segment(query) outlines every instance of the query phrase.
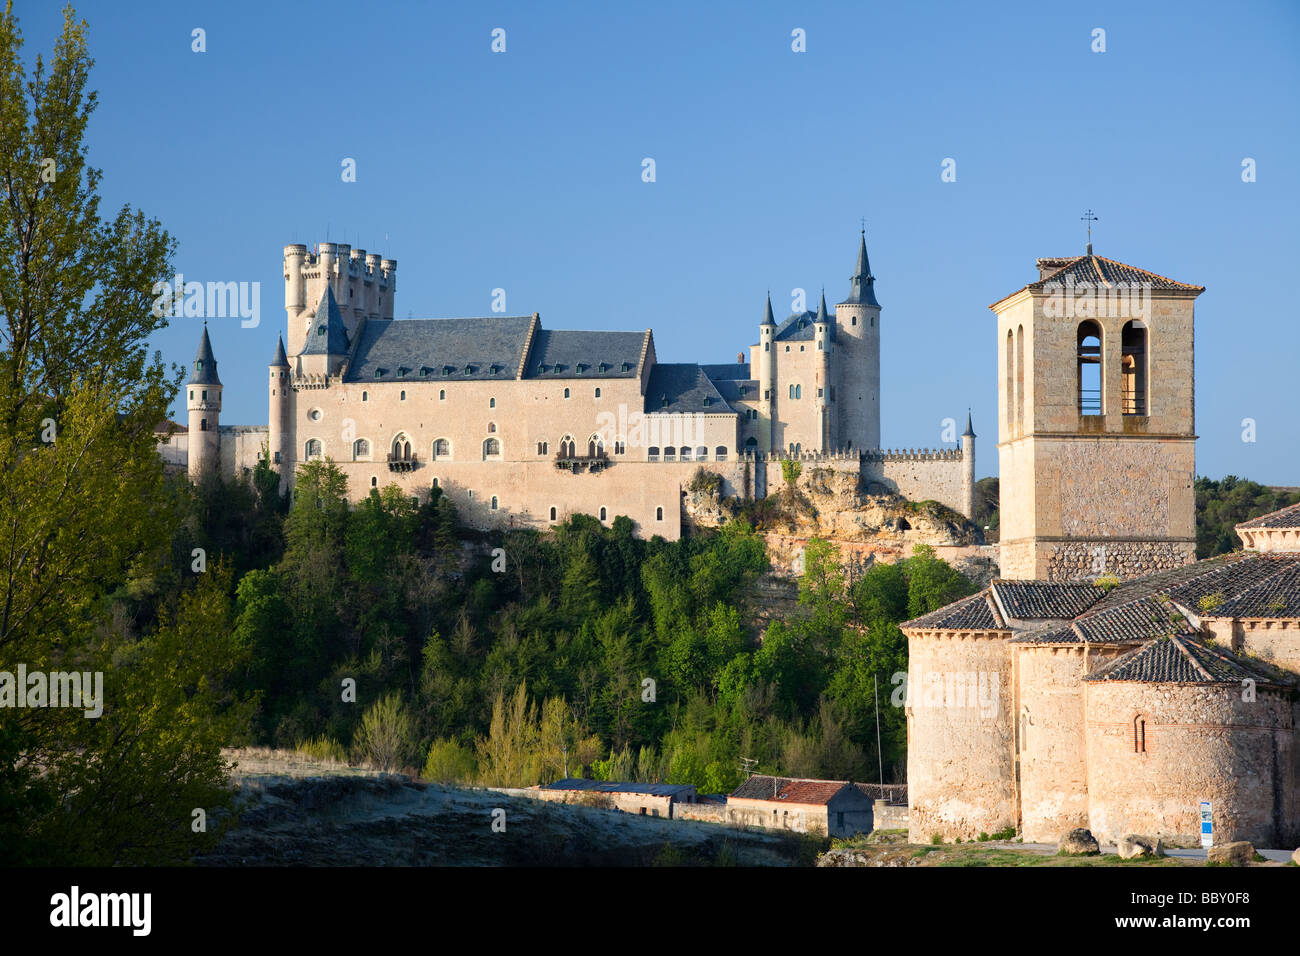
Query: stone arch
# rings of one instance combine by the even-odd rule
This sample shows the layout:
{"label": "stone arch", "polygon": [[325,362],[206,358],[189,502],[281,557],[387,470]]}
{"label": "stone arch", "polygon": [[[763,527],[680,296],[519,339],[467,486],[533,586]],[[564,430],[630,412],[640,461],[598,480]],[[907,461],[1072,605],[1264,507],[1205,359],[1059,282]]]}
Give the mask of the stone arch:
{"label": "stone arch", "polygon": [[449,439],[445,438],[438,438],[433,441],[431,448],[432,450],[432,458],[435,460],[451,458],[452,447]]}
{"label": "stone arch", "polygon": [[323,452],[323,445],[320,439],[311,438],[305,444],[305,458],[309,459],[322,457]]}
{"label": "stone arch", "polygon": [[1148,355],[1148,331],[1142,320],[1131,320],[1126,322],[1121,331],[1122,411],[1123,415],[1145,416],[1149,414],[1148,405],[1149,362]]}
{"label": "stone arch", "polygon": [[490,437],[484,440],[482,447],[484,459],[499,457],[501,456],[501,444],[498,438]]}
{"label": "stone arch", "polygon": [[1089,318],[1078,325],[1076,339],[1076,359],[1079,415],[1104,415],[1103,389],[1104,373],[1103,332],[1099,323]]}
{"label": "stone arch", "polygon": [[411,461],[411,443],[409,437],[405,432],[399,432],[394,438],[390,446],[390,460]]}

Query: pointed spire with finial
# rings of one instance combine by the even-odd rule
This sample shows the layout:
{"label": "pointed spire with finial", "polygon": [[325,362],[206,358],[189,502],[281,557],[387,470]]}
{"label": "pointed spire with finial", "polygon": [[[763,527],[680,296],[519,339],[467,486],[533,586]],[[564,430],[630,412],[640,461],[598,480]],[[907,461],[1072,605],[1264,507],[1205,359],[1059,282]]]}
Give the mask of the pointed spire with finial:
{"label": "pointed spire with finial", "polygon": [[282,336],[278,336],[276,350],[271,367],[275,368],[288,367],[287,357],[283,342]]}
{"label": "pointed spire with finial", "polygon": [[770,297],[770,290],[767,296],[765,312],[761,325],[775,325],[774,317]]}
{"label": "pointed spire with finial", "polygon": [[217,372],[216,363],[205,320],[203,330],[189,384],[204,385],[221,385]]}
{"label": "pointed spire with finial", "polygon": [[973,438],[977,437],[973,430],[971,411],[968,407],[968,419],[965,432],[964,432],[962,437],[968,437]]}
{"label": "pointed spire with finial", "polygon": [[861,232],[857,263],[854,275],[851,278],[851,289],[850,294],[843,304],[860,304],[880,308],[874,292],[874,277],[871,272],[865,239],[865,227]]}
{"label": "pointed spire with finial", "polygon": [[818,323],[825,323],[829,321],[827,308],[823,288],[821,295],[818,311],[815,320]]}

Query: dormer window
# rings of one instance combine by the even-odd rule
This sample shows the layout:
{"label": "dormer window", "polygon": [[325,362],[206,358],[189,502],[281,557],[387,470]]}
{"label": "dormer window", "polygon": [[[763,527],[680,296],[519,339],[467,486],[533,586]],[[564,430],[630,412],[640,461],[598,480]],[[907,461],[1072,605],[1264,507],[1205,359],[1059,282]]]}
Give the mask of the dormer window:
{"label": "dormer window", "polygon": [[668,405],[668,399],[666,394],[661,394],[661,407],[665,409]]}
{"label": "dormer window", "polygon": [[630,371],[630,364],[625,362],[621,364],[621,371],[626,373],[626,372]]}
{"label": "dormer window", "polygon": [[703,400],[703,405],[708,408],[711,404],[711,397],[705,396]]}

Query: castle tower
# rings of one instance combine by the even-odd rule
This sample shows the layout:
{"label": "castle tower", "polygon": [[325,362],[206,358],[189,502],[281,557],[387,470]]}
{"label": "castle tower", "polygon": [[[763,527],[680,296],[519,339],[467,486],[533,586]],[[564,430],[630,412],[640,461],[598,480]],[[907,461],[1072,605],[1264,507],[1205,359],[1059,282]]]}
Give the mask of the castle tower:
{"label": "castle tower", "polygon": [[343,325],[351,340],[363,320],[393,319],[397,262],[349,245],[325,242],[318,244],[315,253],[309,253],[304,244],[291,244],[284,247],[285,305],[287,316],[287,356],[298,356],[306,344],[316,311],[328,288],[333,291]]}
{"label": "castle tower", "polygon": [[222,385],[217,374],[216,362],[205,323],[191,375],[187,384],[188,435],[188,476],[194,482],[217,473],[220,462],[219,418],[221,407]]}
{"label": "castle tower", "polygon": [[972,518],[974,513],[975,465],[975,440],[976,436],[973,430],[971,415],[968,408],[968,420],[966,428],[961,437],[961,444],[963,471],[962,476],[962,491],[963,511],[968,518]]}
{"label": "castle tower", "polygon": [[829,398],[832,383],[831,368],[832,339],[830,333],[831,327],[823,290],[817,314],[814,320],[814,336],[816,344],[815,391],[818,442],[816,450],[825,452],[834,450],[836,436],[832,430],[832,409]]}
{"label": "castle tower", "polygon": [[834,401],[838,426],[837,447],[856,449],[874,449],[880,446],[880,366],[879,329],[881,308],[876,298],[863,230],[849,297],[836,306],[837,344],[833,378],[830,389],[835,392]]}
{"label": "castle tower", "polygon": [[764,316],[759,327],[760,335],[758,357],[758,377],[760,393],[759,412],[759,452],[766,454],[772,450],[774,438],[774,414],[776,394],[776,356],[773,346],[776,327],[769,294],[767,298]]}
{"label": "castle tower", "polygon": [[287,478],[292,469],[292,457],[289,452],[291,412],[290,401],[290,370],[282,337],[278,337],[276,351],[269,369],[268,451],[272,464],[279,471],[281,478],[281,491],[285,487]]}
{"label": "castle tower", "polygon": [[1192,562],[1195,550],[1193,356],[1193,303],[1203,289],[1092,254],[1091,243],[1083,256],[1038,260],[1039,279],[995,303],[998,343],[1001,575],[1006,578],[1070,580],[1112,574],[1125,578]]}

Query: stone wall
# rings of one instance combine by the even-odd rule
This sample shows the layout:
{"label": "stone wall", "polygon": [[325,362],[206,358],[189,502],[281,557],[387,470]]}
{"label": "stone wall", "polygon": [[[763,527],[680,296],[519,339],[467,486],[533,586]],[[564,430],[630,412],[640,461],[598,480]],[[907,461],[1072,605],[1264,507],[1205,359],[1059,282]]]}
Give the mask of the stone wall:
{"label": "stone wall", "polygon": [[[1300,839],[1300,821],[1294,814],[1295,770],[1294,705],[1280,693],[1259,688],[1253,700],[1245,700],[1240,684],[1180,685],[1132,682],[1084,681],[1090,829],[1099,840],[1112,842],[1133,831],[1188,845],[1199,845],[1199,802],[1211,800],[1215,843],[1246,839],[1260,846],[1294,846]],[[1135,720],[1144,720],[1143,746],[1135,741]]]}
{"label": "stone wall", "polygon": [[1113,575],[1122,579],[1129,579],[1183,566],[1196,560],[1194,542],[1136,541],[1093,539],[1039,544],[1039,555],[1046,554],[1046,579],[1063,581],[1093,578],[1103,575]]}
{"label": "stone wall", "polygon": [[1084,744],[1082,680],[1085,656],[1084,647],[1061,647],[1014,644],[1016,679],[1016,731],[1020,770],[1021,835],[1028,842],[1054,842],[1069,829],[1088,826],[1087,770]]}

